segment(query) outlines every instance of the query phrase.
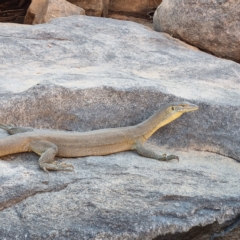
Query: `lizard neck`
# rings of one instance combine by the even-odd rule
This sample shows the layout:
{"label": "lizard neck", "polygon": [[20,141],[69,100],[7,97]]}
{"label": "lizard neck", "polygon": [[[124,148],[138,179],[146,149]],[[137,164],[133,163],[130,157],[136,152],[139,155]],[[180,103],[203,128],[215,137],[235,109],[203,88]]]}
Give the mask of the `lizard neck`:
{"label": "lizard neck", "polygon": [[179,117],[184,113],[182,112],[173,112],[169,111],[167,107],[160,109],[149,118],[143,122],[135,126],[139,136],[140,135],[143,136],[143,141],[145,141],[153,135],[158,129],[171,122]]}

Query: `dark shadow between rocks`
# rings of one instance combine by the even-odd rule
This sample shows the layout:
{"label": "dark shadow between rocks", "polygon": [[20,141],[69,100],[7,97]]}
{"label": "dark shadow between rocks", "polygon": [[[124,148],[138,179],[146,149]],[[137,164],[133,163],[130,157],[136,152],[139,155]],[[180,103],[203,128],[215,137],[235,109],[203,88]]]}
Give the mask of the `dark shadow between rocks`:
{"label": "dark shadow between rocks", "polygon": [[24,22],[24,18],[26,14],[28,8],[31,2],[31,0],[0,0],[0,22],[4,22],[19,23],[23,24]]}

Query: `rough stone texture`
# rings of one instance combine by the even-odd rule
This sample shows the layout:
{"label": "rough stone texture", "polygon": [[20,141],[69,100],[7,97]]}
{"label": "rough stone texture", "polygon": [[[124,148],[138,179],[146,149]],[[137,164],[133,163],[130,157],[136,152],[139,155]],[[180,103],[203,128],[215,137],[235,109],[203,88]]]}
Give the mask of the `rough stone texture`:
{"label": "rough stone texture", "polygon": [[67,1],[82,8],[86,11],[86,15],[91,16],[96,16],[101,17],[99,16],[107,17],[108,13],[109,0],[69,0]]}
{"label": "rough stone texture", "polygon": [[136,239],[149,240],[162,234],[188,231],[193,226],[203,226],[217,221],[221,223],[234,216],[240,212],[240,201],[239,178],[240,165],[233,160],[209,153],[190,152],[175,152],[171,150],[182,158],[181,163],[160,163],[151,159],[147,159],[130,152],[111,155],[107,157],[89,157],[81,159],[67,159],[68,163],[74,164],[76,173],[52,173],[48,175],[38,169],[36,162],[37,157],[32,154],[17,155],[13,160],[0,162],[1,194],[0,230],[1,238],[14,239],[14,235],[21,239],[85,239]]}
{"label": "rough stone texture", "polygon": [[[222,230],[228,221],[234,221],[240,213],[239,163],[233,159],[240,160],[240,97],[240,65],[234,62],[220,59],[202,52],[163,33],[158,33],[138,24],[110,19],[79,16],[72,17],[55,19],[46,24],[32,26],[11,24],[0,24],[0,113],[0,122],[32,127],[84,131],[109,127],[129,126],[140,122],[147,118],[164,103],[179,100],[187,100],[200,106],[198,111],[186,114],[157,132],[149,142],[157,143],[159,151],[179,155],[180,162],[164,163],[138,156],[135,152],[121,153],[103,157],[92,157],[64,160],[75,165],[76,174],[63,172],[52,173],[48,176],[37,167],[38,156],[34,154],[20,154],[3,158],[0,162],[0,234],[3,238],[12,239],[16,236],[20,239],[132,239],[164,239],[164,233],[171,237],[190,231],[188,236],[194,228],[208,229],[206,236]],[[220,228],[208,228],[217,224]],[[7,134],[1,131],[2,137]]]}
{"label": "rough stone texture", "polygon": [[142,14],[146,15],[147,12],[157,7],[162,1],[163,0],[134,0],[130,1],[126,0],[110,0],[109,9],[110,10],[116,12],[120,12],[133,13]]}
{"label": "rough stone texture", "polygon": [[33,0],[27,11],[24,21],[25,24],[34,24],[45,23],[54,18],[71,16],[72,15],[85,15],[85,11],[81,8],[74,5],[70,3],[65,0]]}
{"label": "rough stone texture", "polygon": [[182,40],[205,51],[212,53],[217,56],[234,60],[233,61],[240,62],[240,0],[215,0],[207,1],[185,0],[180,1],[164,0],[158,8],[154,15],[154,29],[160,31],[168,33],[172,36]]}

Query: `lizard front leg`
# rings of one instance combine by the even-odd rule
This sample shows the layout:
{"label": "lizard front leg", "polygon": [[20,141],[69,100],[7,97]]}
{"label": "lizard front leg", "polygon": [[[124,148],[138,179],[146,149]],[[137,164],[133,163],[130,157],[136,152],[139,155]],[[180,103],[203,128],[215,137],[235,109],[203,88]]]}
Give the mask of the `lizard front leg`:
{"label": "lizard front leg", "polygon": [[32,141],[30,144],[30,150],[36,153],[41,156],[39,159],[39,166],[46,172],[48,172],[48,170],[59,171],[73,171],[74,167],[70,164],[62,163],[58,164],[54,159],[58,151],[58,149],[56,145],[50,142],[42,140],[35,140],[37,141]]}
{"label": "lizard front leg", "polygon": [[145,157],[156,159],[160,161],[168,161],[173,159],[177,159],[179,162],[179,157],[175,155],[170,155],[162,154],[162,155],[156,152],[150,148],[146,146],[146,145],[139,141],[138,141],[135,146],[136,151],[141,155]]}

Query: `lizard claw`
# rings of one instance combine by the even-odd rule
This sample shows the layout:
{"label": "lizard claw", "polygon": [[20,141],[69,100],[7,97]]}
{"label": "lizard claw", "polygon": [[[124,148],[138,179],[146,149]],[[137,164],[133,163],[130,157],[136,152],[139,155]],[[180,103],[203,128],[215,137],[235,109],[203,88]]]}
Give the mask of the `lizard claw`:
{"label": "lizard claw", "polygon": [[74,166],[71,164],[67,164],[64,162],[61,163],[57,165],[62,169],[60,170],[67,171],[74,171]]}
{"label": "lizard claw", "polygon": [[42,168],[45,173],[48,174],[48,178],[49,176],[49,172],[45,167],[43,168]]}
{"label": "lizard claw", "polygon": [[69,167],[74,168],[72,164],[67,164],[64,162],[60,163],[59,165],[66,167]]}

